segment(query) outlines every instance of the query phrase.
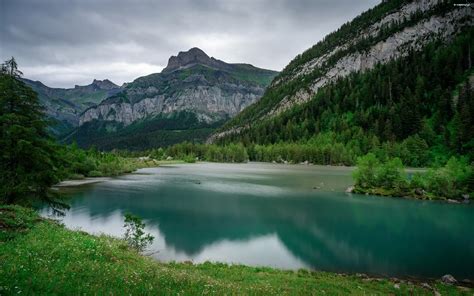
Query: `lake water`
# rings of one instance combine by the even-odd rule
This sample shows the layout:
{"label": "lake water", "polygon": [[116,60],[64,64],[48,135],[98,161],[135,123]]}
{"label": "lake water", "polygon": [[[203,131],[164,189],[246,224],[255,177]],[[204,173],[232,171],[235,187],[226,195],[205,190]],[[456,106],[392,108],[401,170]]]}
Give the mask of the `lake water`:
{"label": "lake water", "polygon": [[393,276],[436,277],[449,273],[460,279],[474,277],[474,205],[455,204],[349,194],[343,192],[352,182],[350,169],[334,167],[251,163],[247,164],[229,164],[200,163],[196,164],[171,165],[140,170],[136,173],[116,178],[96,184],[66,189],[72,206],[63,219],[67,227],[95,233],[105,233],[121,237],[123,233],[123,217],[126,211],[141,216],[147,224],[147,230],[156,237],[150,249],[156,252],[153,256],[162,261],[192,261],[196,263],[214,261],[289,269],[308,268],[318,270]]}

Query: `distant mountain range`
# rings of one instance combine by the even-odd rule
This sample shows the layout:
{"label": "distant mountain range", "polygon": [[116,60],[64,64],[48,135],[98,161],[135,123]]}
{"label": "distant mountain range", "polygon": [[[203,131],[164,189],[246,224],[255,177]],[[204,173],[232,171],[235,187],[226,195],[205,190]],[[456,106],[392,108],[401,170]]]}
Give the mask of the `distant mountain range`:
{"label": "distant mountain range", "polygon": [[65,142],[76,142],[83,147],[93,145],[102,149],[142,149],[172,144],[186,140],[203,142],[213,130],[259,99],[278,72],[258,68],[248,64],[230,64],[211,57],[197,47],[170,57],[166,68],[161,72],[138,78],[120,87],[108,80],[95,80],[89,85],[65,89],[48,87],[38,81],[22,80],[37,92],[48,116],[53,119],[52,132]]}
{"label": "distant mountain range", "polygon": [[51,129],[56,136],[69,132],[79,125],[79,120],[80,114],[88,108],[97,104],[106,98],[119,92],[121,88],[109,80],[94,80],[91,84],[83,86],[76,85],[74,88],[52,88],[45,85],[39,81],[34,81],[27,79],[21,79],[37,93],[41,103],[45,108],[47,116],[52,120]]}
{"label": "distant mountain range", "polygon": [[80,117],[80,125],[95,121],[103,121],[121,123],[126,126],[140,120],[146,119],[158,115],[168,114],[180,111],[187,111],[195,113],[199,121],[209,123],[232,117],[262,96],[266,87],[278,72],[271,71],[257,68],[247,64],[229,64],[210,57],[198,48],[193,48],[186,52],[181,52],[176,56],[171,57],[167,66],[162,72],[138,78],[126,86],[123,91],[103,101],[98,105],[88,108]]}
{"label": "distant mountain range", "polygon": [[[169,58],[168,65],[162,72],[140,77],[120,87],[107,80],[94,82],[87,86],[77,86],[73,89],[50,89],[39,82],[25,81],[37,91],[50,116],[60,122],[60,126],[55,128],[65,142],[75,142],[84,147],[94,145],[102,149],[144,149],[168,145],[183,141],[228,143],[235,142],[264,145],[288,142],[320,141],[330,148],[338,147],[337,155],[346,155],[349,163],[354,163],[352,158],[376,149],[383,143],[387,145],[404,144],[391,149],[395,156],[407,150],[411,156],[430,147],[432,156],[443,150],[464,154],[472,145],[472,116],[463,111],[469,106],[474,78],[472,62],[474,16],[472,7],[439,0],[393,0],[384,1],[345,24],[309,49],[294,58],[280,73],[255,67],[248,64],[230,64],[211,57],[196,47]],[[420,165],[416,159],[405,162]]]}

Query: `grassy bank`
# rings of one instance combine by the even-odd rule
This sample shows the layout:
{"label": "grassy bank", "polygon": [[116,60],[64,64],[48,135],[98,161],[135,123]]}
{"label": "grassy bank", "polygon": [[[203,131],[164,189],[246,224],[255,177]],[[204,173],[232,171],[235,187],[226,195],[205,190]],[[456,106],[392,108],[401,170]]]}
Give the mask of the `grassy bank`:
{"label": "grassy bank", "polygon": [[445,285],[439,282],[428,283],[432,289],[424,287],[420,284],[323,272],[295,271],[285,271],[268,268],[259,268],[206,263],[198,265],[179,263],[164,264],[130,250],[123,241],[105,236],[95,236],[79,231],[71,231],[52,221],[39,218],[37,214],[31,210],[15,206],[0,206],[0,295],[21,294],[46,294],[73,295],[84,294],[107,295],[136,295],[179,294],[190,295],[213,294],[241,294],[264,295],[278,294],[297,295],[320,294],[407,294],[426,295],[433,294],[433,288],[443,295],[468,294],[473,290]]}

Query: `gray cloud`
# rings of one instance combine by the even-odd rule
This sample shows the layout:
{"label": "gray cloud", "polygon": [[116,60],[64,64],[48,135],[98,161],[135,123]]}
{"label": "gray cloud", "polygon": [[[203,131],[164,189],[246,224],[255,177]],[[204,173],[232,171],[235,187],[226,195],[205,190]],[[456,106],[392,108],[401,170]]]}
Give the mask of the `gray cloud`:
{"label": "gray cloud", "polygon": [[119,84],[150,73],[158,72],[166,65],[168,58],[178,52],[197,46],[210,55],[227,62],[247,62],[259,67],[280,70],[294,57],[320,40],[326,35],[365,10],[377,4],[381,0],[240,0],[178,0],[172,1],[144,0],[0,0],[0,58],[5,59],[10,56],[15,56],[27,78],[43,81],[47,86],[70,87],[76,84],[89,84],[94,78],[101,79],[108,78]]}

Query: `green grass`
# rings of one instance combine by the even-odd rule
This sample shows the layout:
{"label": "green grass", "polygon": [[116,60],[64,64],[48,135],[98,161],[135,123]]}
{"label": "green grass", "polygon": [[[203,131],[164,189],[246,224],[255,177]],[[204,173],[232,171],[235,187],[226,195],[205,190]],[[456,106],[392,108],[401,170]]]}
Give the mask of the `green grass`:
{"label": "green grass", "polygon": [[[288,295],[335,294],[374,295],[401,294],[430,295],[433,291],[423,288],[419,284],[399,283],[400,287],[396,290],[394,281],[323,272],[297,271],[285,271],[274,269],[206,263],[197,265],[182,263],[161,263],[130,250],[123,241],[106,236],[95,236],[79,231],[71,231],[52,221],[39,218],[34,211],[15,206],[0,206],[0,230],[2,234],[0,244],[0,295],[22,294],[57,295],[77,295],[81,294],[94,295],[201,295],[205,294],[224,295],[244,294],[251,295]],[[444,285],[438,282],[429,283],[443,295],[466,294],[473,292],[467,289]]]}

